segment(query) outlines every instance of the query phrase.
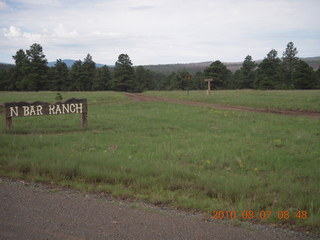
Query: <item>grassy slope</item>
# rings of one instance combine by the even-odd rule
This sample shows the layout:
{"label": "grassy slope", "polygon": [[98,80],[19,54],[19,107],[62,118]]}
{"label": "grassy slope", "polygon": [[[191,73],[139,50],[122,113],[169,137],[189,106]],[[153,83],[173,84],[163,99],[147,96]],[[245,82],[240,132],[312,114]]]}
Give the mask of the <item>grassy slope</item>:
{"label": "grassy slope", "polygon": [[187,91],[154,91],[146,92],[145,94],[156,96],[202,102],[235,106],[247,106],[259,108],[276,109],[298,110],[307,111],[315,111],[320,112],[320,90],[273,90],[269,91],[255,90],[222,90],[216,91],[212,90],[210,97],[206,95],[206,91],[190,91],[188,96]]}
{"label": "grassy slope", "polygon": [[[270,210],[274,211],[270,220],[279,222],[275,210],[292,211],[292,217],[288,220],[281,220],[300,226],[306,226],[315,229],[320,227],[319,167],[320,157],[320,123],[319,119],[226,111],[158,102],[134,103],[120,93],[104,92],[92,93],[63,93],[64,99],[71,97],[87,97],[89,102],[89,128],[85,130],[80,129],[80,117],[76,115],[17,118],[13,120],[14,127],[13,131],[6,131],[2,123],[0,130],[0,175],[32,179],[36,181],[51,181],[86,191],[106,191],[116,196],[137,198],[152,202],[208,211],[217,210],[234,210],[239,214],[243,210]],[[40,100],[54,102],[55,93],[47,92],[38,93],[1,93],[0,102],[16,100]],[[293,216],[297,210],[307,210],[310,217],[304,221]]]}

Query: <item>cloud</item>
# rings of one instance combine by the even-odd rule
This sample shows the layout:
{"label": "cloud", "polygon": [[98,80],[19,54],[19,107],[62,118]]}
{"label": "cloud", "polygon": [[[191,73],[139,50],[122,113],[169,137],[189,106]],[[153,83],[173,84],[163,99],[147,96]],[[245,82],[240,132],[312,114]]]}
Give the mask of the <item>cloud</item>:
{"label": "cloud", "polygon": [[152,6],[143,6],[142,5],[138,6],[130,7],[131,10],[138,11],[142,11],[149,10],[155,8]]}
{"label": "cloud", "polygon": [[255,59],[262,59],[272,47],[281,53],[289,41],[293,41],[298,49],[301,57],[307,54],[320,55],[320,42],[318,26],[320,1],[316,0],[280,0],[276,1],[260,0],[227,0],[223,1],[213,0],[163,0],[159,1],[143,0],[110,0],[106,1],[98,0],[67,1],[49,0],[13,0],[5,2],[0,0],[0,2],[7,3],[8,11],[1,11],[0,18],[3,35],[0,34],[0,57],[10,49],[18,49],[28,46],[32,40],[42,44],[49,61],[58,58],[76,58],[90,53],[97,61],[108,64],[114,63],[119,53],[128,53],[134,64],[148,64],[207,61],[215,59],[223,61],[241,61],[248,53]]}
{"label": "cloud", "polygon": [[22,32],[20,28],[14,26],[10,26],[9,29],[5,28],[3,30],[3,35],[7,38],[11,39],[16,38],[22,38],[31,41],[36,41],[40,40],[42,36],[40,34],[27,32]]}
{"label": "cloud", "polygon": [[12,0],[10,1],[13,5],[17,6],[32,7],[42,6],[49,7],[56,6],[60,6],[61,4],[59,0],[40,0],[42,1],[36,0]]}
{"label": "cloud", "polygon": [[21,30],[22,29],[12,26],[10,26],[9,29],[5,28],[3,28],[3,32],[5,37],[9,38],[13,38],[18,37],[22,35]]}
{"label": "cloud", "polygon": [[75,30],[68,30],[63,24],[59,24],[56,28],[53,29],[52,37],[69,38],[73,38],[78,36],[78,32]]}
{"label": "cloud", "polygon": [[22,36],[30,42],[37,42],[41,40],[42,36],[40,34],[34,33],[30,33],[25,32],[22,34],[24,35]]}
{"label": "cloud", "polygon": [[8,8],[8,4],[7,6],[6,2],[2,1],[0,1],[0,10],[5,10]]}

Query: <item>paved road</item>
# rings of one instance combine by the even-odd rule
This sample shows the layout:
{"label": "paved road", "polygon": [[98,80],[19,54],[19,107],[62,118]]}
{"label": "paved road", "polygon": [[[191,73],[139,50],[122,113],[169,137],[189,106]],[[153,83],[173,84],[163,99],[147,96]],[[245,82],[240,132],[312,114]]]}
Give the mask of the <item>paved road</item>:
{"label": "paved road", "polygon": [[145,210],[141,208],[133,208],[131,203],[111,199],[110,197],[100,197],[94,194],[86,195],[74,191],[62,190],[55,191],[42,185],[37,186],[0,179],[0,240],[7,240],[20,239],[27,240],[31,239],[66,240],[102,239],[119,240],[129,239],[150,240],[165,239],[174,240],[200,239],[221,240],[232,239],[236,240],[251,239],[267,240],[276,239],[313,239],[309,237],[282,230],[265,227],[258,229],[230,226],[232,225],[205,221],[200,217],[193,217],[188,214],[179,214],[169,211]]}

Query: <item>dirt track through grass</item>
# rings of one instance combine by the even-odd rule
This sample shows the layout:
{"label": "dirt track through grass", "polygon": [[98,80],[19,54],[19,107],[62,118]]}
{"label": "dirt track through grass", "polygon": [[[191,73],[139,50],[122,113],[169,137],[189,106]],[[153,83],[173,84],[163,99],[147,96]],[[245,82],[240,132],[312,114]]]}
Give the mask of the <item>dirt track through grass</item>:
{"label": "dirt track through grass", "polygon": [[320,117],[320,113],[318,112],[307,111],[289,110],[274,110],[261,108],[257,108],[241,106],[231,106],[216,104],[212,104],[200,102],[196,102],[184,100],[173,99],[153,96],[141,94],[126,93],[126,96],[133,98],[136,101],[142,102],[149,101],[158,101],[175,103],[188,105],[204,107],[208,107],[226,110],[233,110],[249,112],[262,113],[283,114],[283,115],[298,116],[319,119]]}

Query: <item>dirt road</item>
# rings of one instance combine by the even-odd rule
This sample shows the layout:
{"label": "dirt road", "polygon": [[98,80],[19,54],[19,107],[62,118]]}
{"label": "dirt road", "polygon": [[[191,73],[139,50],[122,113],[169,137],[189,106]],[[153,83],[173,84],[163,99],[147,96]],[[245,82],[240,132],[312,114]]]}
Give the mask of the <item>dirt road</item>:
{"label": "dirt road", "polygon": [[299,111],[287,110],[274,110],[259,108],[248,107],[242,106],[231,106],[216,104],[212,104],[199,102],[195,102],[183,100],[165,98],[152,96],[141,94],[126,93],[126,96],[133,98],[136,101],[158,101],[175,103],[195,106],[208,107],[221,109],[228,110],[232,110],[249,112],[266,113],[278,114],[295,116],[299,116],[311,118],[315,118],[320,119],[320,113],[318,112]]}
{"label": "dirt road", "polygon": [[135,239],[144,240],[168,239],[172,240],[177,239],[197,239],[224,240],[231,239],[235,240],[250,239],[268,240],[275,239],[315,239],[302,234],[263,226],[258,227],[250,224],[246,227],[238,227],[218,222],[206,222],[202,216],[182,212],[165,210],[155,207],[148,208],[142,207],[133,207],[133,203],[113,199],[107,196],[92,194],[82,194],[75,191],[58,189],[44,185],[13,181],[0,178],[0,240],[33,239],[64,240],[105,239],[114,240]]}

